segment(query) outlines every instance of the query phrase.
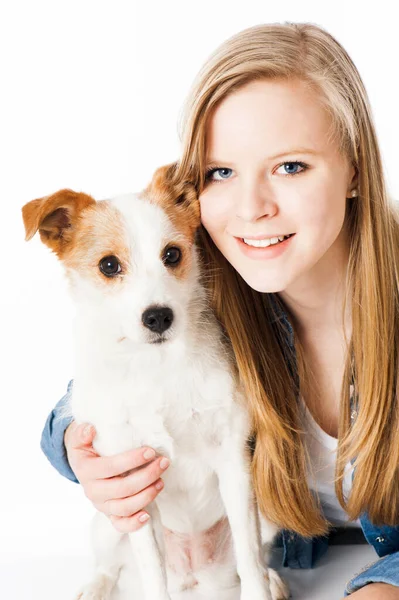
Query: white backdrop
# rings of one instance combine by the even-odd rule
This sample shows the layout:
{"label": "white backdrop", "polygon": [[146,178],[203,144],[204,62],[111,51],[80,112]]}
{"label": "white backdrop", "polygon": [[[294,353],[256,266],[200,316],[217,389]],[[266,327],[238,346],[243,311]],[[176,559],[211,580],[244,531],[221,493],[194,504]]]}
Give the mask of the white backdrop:
{"label": "white backdrop", "polygon": [[281,21],[309,21],[324,26],[343,44],[357,65],[370,96],[391,194],[399,199],[399,181],[397,143],[399,136],[397,81],[398,41],[397,23],[390,13],[389,0],[367,5],[360,0],[327,2],[299,0],[279,2],[247,0],[242,2],[155,0],[150,1],[104,0],[35,1],[3,0],[0,7],[0,102],[1,260],[2,268],[0,305],[1,384],[0,455],[2,476],[0,502],[1,535],[0,561],[12,561],[14,557],[87,555],[87,521],[92,509],[79,486],[61,477],[49,464],[39,448],[41,432],[48,413],[64,392],[71,376],[71,310],[60,263],[37,239],[25,244],[20,209],[25,202],[68,186],[91,194],[100,199],[119,192],[142,189],[157,166],[176,159],[179,153],[177,121],[186,94],[197,71],[212,50],[229,36],[253,24]]}

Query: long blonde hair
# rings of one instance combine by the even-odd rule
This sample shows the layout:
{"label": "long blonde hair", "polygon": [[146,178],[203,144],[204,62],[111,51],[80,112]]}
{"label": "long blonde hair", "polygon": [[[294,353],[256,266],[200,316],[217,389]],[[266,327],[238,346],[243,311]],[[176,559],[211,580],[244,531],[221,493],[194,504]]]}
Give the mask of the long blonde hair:
{"label": "long blonde hair", "polygon": [[[220,46],[201,69],[188,98],[182,122],[183,151],[178,170],[178,177],[195,183],[199,194],[204,186],[206,151],[206,127],[212,111],[229,94],[255,79],[300,79],[314,89],[331,117],[331,133],[343,153],[355,167],[358,175],[358,197],[348,203],[346,222],[349,228],[350,250],[347,285],[351,292],[352,332],[342,384],[336,478],[336,491],[341,504],[353,520],[366,511],[373,522],[394,525],[399,524],[399,435],[398,368],[399,333],[398,306],[399,227],[395,211],[387,196],[379,148],[367,95],[359,73],[345,50],[328,32],[312,24],[285,23],[255,26],[239,33]],[[299,379],[296,357],[290,354],[284,322],[280,319],[270,296],[252,290],[217,249],[203,227],[200,232],[200,247],[207,266],[207,282],[213,307],[232,344],[239,376],[245,390],[256,442],[252,465],[255,490],[261,512],[280,526],[308,536],[326,533],[328,524],[321,513],[317,497],[312,494],[307,483],[306,457],[301,438],[298,401]],[[356,472],[350,497],[344,498],[342,487],[344,469],[349,460],[355,461]],[[351,427],[349,392],[351,380],[355,381],[355,395],[358,399],[357,418]]]}

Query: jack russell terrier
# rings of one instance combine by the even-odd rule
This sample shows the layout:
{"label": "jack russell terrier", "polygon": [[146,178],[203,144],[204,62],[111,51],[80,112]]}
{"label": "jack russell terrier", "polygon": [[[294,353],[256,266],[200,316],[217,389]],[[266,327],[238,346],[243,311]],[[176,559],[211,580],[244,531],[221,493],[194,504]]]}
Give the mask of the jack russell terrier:
{"label": "jack russell terrier", "polygon": [[[104,514],[96,512],[92,533],[97,567],[95,577],[79,594],[80,600],[142,599],[155,600],[202,598],[209,600],[282,600],[288,597],[287,589],[275,571],[267,568],[262,551],[259,517],[251,484],[248,438],[252,430],[229,346],[209,306],[202,275],[207,271],[201,264],[194,238],[200,225],[199,202],[193,185],[174,181],[175,165],[158,168],[149,186],[141,194],[131,194],[97,202],[87,194],[65,190],[30,202],[22,208],[27,241],[38,231],[42,240],[64,264],[76,310],[74,326],[75,374],[69,413],[76,421],[94,424],[97,433],[93,446],[98,454],[108,456],[147,444],[172,461],[164,477],[164,489],[146,509],[151,516],[146,525],[132,534],[119,533]],[[263,542],[270,543],[278,530],[273,524],[262,521]]]}

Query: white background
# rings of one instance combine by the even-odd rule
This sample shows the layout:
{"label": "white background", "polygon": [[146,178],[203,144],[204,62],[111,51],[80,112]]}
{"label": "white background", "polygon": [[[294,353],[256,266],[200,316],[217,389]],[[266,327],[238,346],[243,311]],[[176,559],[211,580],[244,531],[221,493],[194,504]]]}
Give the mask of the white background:
{"label": "white background", "polygon": [[[39,448],[41,433],[47,414],[64,392],[71,377],[71,324],[72,312],[60,263],[36,238],[26,244],[20,210],[24,203],[67,186],[101,199],[119,192],[141,190],[156,167],[179,157],[177,121],[192,78],[213,49],[231,35],[251,25],[280,21],[309,21],[323,26],[342,43],[356,63],[369,93],[385,166],[389,192],[399,199],[397,142],[399,135],[397,83],[398,71],[398,29],[388,0],[367,4],[359,0],[350,2],[274,1],[147,1],[17,1],[2,1],[0,5],[0,80],[1,284],[0,342],[1,394],[0,442],[1,475],[0,514],[0,558],[3,563],[43,556],[87,556],[87,525],[92,509],[79,486],[61,477],[49,464]],[[22,598],[9,592],[8,598]]]}

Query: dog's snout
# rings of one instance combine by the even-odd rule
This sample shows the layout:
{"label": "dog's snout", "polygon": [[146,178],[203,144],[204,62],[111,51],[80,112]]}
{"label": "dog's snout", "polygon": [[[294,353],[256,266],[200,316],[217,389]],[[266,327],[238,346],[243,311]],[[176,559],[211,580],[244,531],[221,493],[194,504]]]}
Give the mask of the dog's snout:
{"label": "dog's snout", "polygon": [[171,325],[173,321],[173,312],[170,308],[166,307],[151,307],[144,311],[142,317],[142,321],[144,326],[153,332],[161,334],[168,329]]}

